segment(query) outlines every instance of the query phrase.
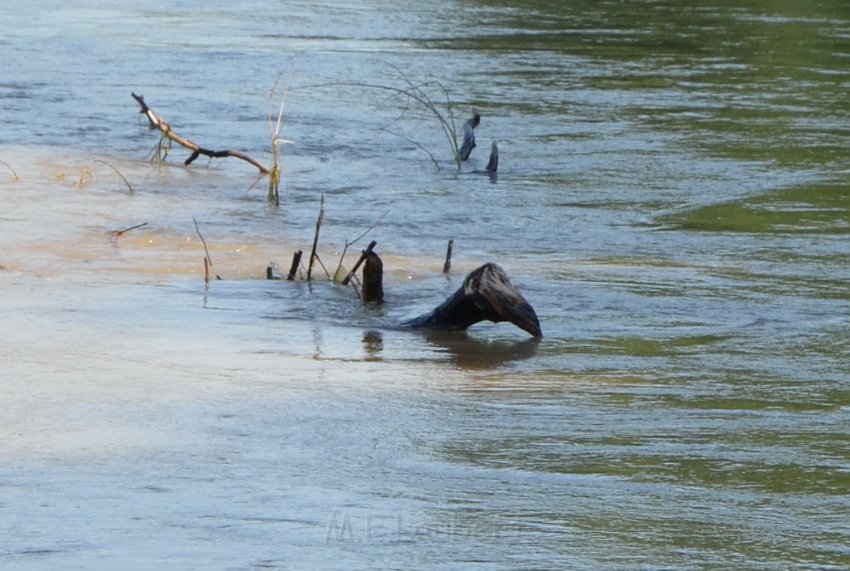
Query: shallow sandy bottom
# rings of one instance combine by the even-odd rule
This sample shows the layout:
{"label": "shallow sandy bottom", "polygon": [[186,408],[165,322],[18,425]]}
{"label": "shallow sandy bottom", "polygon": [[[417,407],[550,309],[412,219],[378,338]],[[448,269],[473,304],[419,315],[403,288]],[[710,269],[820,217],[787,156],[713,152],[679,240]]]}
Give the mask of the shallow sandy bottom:
{"label": "shallow sandy bottom", "polygon": [[[397,364],[382,359],[382,352],[404,351],[405,336],[315,320],[286,318],[273,288],[285,286],[309,296],[306,285],[262,281],[265,263],[282,250],[268,238],[209,240],[216,270],[229,278],[203,287],[202,247],[196,235],[174,231],[167,223],[113,237],[110,232],[150,218],[167,219],[182,199],[165,195],[135,196],[104,178],[107,172],[85,164],[28,160],[22,154],[12,157],[21,179],[1,181],[0,296],[0,361],[3,365],[0,435],[3,444],[0,558],[13,568],[176,568],[271,565],[281,556],[309,565],[346,559],[326,546],[327,521],[337,511],[375,505],[361,500],[394,448],[411,445],[399,428],[398,400],[417,407],[408,397],[448,373],[405,362]],[[357,307],[354,293],[322,283],[330,297]],[[382,501],[376,513],[397,513],[399,507]],[[310,553],[292,557],[293,545]],[[376,415],[387,417],[385,422],[370,423]]]}

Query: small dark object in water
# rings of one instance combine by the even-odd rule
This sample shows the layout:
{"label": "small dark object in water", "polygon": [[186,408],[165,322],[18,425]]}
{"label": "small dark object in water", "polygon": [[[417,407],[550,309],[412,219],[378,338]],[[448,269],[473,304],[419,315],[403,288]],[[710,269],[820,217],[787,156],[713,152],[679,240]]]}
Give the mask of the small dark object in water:
{"label": "small dark object in water", "polygon": [[491,151],[488,163],[486,167],[485,166],[485,171],[491,175],[491,176],[496,174],[498,167],[498,148],[496,142],[494,141],[491,146]]}
{"label": "small dark object in water", "polygon": [[302,252],[303,251],[299,250],[294,253],[289,272],[286,279],[291,282],[294,279],[295,275],[298,270],[302,256]]}
{"label": "small dark object in water", "polygon": [[367,249],[363,254],[365,261],[363,269],[362,300],[367,303],[372,302],[379,303],[383,301],[384,294],[382,285],[383,267],[382,261],[379,256],[370,249]]}
{"label": "small dark object in water", "polygon": [[402,323],[403,327],[455,330],[464,330],[476,323],[486,320],[494,322],[509,321],[535,337],[543,337],[538,319],[533,308],[511,283],[509,278],[502,268],[492,263],[487,263],[470,273],[456,292],[431,312]]}
{"label": "small dark object in water", "polygon": [[474,130],[480,122],[480,115],[477,111],[473,111],[473,116],[464,123],[463,128],[463,142],[459,152],[460,159],[465,162],[469,157],[471,152],[476,145],[475,141]]}

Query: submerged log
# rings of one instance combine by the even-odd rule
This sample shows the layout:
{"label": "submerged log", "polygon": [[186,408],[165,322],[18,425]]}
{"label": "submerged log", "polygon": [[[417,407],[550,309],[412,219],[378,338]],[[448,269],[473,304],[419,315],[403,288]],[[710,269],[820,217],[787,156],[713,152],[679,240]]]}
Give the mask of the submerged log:
{"label": "submerged log", "polygon": [[502,268],[495,264],[488,263],[471,272],[457,291],[433,311],[403,323],[403,327],[454,330],[464,330],[476,323],[486,320],[494,322],[509,321],[535,337],[543,337],[539,321],[533,308],[511,283],[509,278]]}

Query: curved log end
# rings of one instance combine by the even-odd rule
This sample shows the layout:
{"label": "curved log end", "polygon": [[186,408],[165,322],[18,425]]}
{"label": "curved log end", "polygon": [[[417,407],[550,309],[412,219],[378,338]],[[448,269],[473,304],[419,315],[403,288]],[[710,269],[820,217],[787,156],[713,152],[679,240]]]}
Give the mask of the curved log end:
{"label": "curved log end", "polygon": [[493,263],[487,263],[469,274],[464,281],[463,289],[466,295],[470,296],[481,311],[485,319],[495,322],[507,321],[527,332],[534,337],[542,337],[542,331],[535,310],[513,285],[505,271],[499,266]]}

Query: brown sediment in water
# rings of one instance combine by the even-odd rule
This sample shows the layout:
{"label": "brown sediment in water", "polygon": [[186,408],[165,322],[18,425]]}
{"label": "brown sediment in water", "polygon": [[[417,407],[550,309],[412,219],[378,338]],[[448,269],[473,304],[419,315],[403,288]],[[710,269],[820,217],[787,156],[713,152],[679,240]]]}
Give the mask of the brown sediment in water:
{"label": "brown sediment in water", "polygon": [[[169,197],[163,190],[152,192],[140,184],[141,190],[131,194],[107,167],[91,162],[50,161],[43,159],[19,165],[20,181],[0,181],[0,195],[6,206],[1,222],[4,230],[0,237],[5,263],[18,269],[46,276],[99,272],[111,274],[194,275],[202,272],[203,247],[190,225],[180,232],[174,226],[174,219],[181,209],[192,210],[186,196]],[[211,240],[215,260],[222,271],[235,275],[260,274],[260,267],[251,272],[244,266],[248,255],[266,259],[279,245],[257,240],[250,244],[228,240]],[[158,170],[147,163],[113,161],[126,177],[149,178],[151,169]],[[147,225],[116,236],[115,232],[140,223]]]}
{"label": "brown sediment in water", "polygon": [[[0,200],[5,204],[0,218],[3,268],[47,277],[87,275],[94,286],[100,279],[110,283],[123,279],[156,281],[164,276],[187,278],[204,276],[204,248],[192,222],[193,214],[210,206],[202,188],[204,176],[234,176],[228,173],[198,173],[182,167],[109,158],[109,167],[95,158],[83,161],[74,157],[55,157],[44,152],[19,149],[9,154],[21,179],[0,178]],[[201,216],[197,219],[207,243],[215,272],[224,279],[262,279],[270,262],[286,268],[293,252],[310,245],[307,232],[300,239],[276,234],[253,232],[250,221],[239,235],[220,227],[221,213],[209,218]],[[394,252],[391,244],[378,244],[377,249],[385,263],[385,280],[391,284],[440,274],[443,262],[438,252],[431,255]],[[329,273],[333,274],[345,243],[319,242],[319,254]],[[482,261],[455,259],[452,272],[461,274],[476,267]],[[366,240],[349,248],[343,266],[353,266]],[[113,170],[113,166],[132,182],[136,192],[130,192]],[[258,190],[255,207],[260,214],[265,206],[264,195]],[[234,191],[233,201],[245,196],[245,189]],[[314,278],[324,280],[325,272],[314,268]],[[236,183],[247,186],[248,178],[235,176]],[[146,225],[117,235],[116,231],[142,224]],[[197,184],[197,191],[186,188]]]}

